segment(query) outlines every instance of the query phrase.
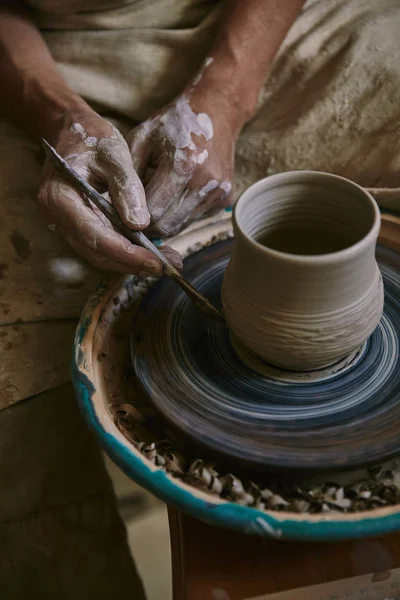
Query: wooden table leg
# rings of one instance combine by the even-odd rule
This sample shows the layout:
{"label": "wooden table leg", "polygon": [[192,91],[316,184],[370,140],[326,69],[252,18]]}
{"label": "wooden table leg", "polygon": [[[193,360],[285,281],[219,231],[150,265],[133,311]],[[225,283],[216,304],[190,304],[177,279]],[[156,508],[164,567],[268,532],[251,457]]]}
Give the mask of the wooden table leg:
{"label": "wooden table leg", "polygon": [[330,582],[362,575],[379,573],[383,578],[388,570],[400,567],[400,534],[378,538],[336,543],[286,542],[247,536],[204,524],[169,507],[173,577],[173,600],[247,600],[268,594]]}

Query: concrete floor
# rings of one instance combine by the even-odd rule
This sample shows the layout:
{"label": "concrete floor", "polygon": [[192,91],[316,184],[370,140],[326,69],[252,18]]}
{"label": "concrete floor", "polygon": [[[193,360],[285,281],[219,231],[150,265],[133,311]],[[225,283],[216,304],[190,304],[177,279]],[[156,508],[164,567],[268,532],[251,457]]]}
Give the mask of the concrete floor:
{"label": "concrete floor", "polygon": [[115,490],[118,498],[121,514],[124,519],[127,529],[130,548],[145,586],[148,600],[172,600],[171,561],[167,513],[165,505],[160,501],[141,488],[122,473],[107,457],[106,464],[114,485]]}

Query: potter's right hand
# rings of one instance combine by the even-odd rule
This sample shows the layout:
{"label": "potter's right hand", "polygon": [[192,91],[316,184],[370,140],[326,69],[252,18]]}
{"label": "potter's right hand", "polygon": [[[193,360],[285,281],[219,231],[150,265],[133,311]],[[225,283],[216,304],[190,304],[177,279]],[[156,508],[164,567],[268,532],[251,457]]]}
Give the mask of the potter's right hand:
{"label": "potter's right hand", "polygon": [[[136,231],[146,228],[150,218],[146,204],[143,186],[133,167],[130,152],[124,139],[117,129],[92,111],[77,116],[59,130],[55,136],[55,140],[49,140],[55,147],[58,153],[87,181],[100,193],[106,193],[106,197],[110,200],[126,225]],[[44,166],[39,194],[39,200],[44,210],[48,228],[61,234],[78,253],[96,268],[106,270],[135,274],[161,275],[163,266],[149,251],[133,244],[114,230],[109,222],[96,207],[57,172],[52,161],[47,158]],[[179,269],[182,263],[179,254],[169,247],[160,248]]]}

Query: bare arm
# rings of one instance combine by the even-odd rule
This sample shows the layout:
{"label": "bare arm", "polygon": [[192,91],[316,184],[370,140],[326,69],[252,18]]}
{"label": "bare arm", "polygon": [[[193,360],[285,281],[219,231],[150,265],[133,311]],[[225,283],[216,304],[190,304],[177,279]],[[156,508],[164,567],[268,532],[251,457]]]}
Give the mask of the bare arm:
{"label": "bare arm", "polygon": [[30,19],[28,11],[24,8],[23,3],[17,0],[2,0],[0,4],[0,80],[2,92],[0,96],[0,112],[11,118],[25,130],[35,136],[42,136],[54,140],[58,129],[61,129],[66,119],[73,121],[73,114],[93,113],[90,108],[66,83],[57,70],[53,59],[40,33]]}
{"label": "bare arm", "polygon": [[212,60],[205,70],[193,96],[220,93],[239,111],[242,120],[247,120],[252,114],[255,108],[260,90],[276,55],[288,31],[305,3],[305,0],[230,0],[228,4],[226,18],[221,28],[217,39],[209,55]]}
{"label": "bare arm", "polygon": [[[197,77],[190,81],[181,95],[170,105],[133,131],[128,138],[134,163],[145,184],[146,198],[151,217],[152,232],[161,236],[177,233],[182,225],[232,203],[234,196],[232,188],[233,180],[235,143],[242,127],[254,112],[260,90],[284,37],[304,4],[305,0],[231,0],[227,4],[226,15],[217,39]],[[187,133],[186,142],[182,140],[182,131]]]}
{"label": "bare arm", "polygon": [[[14,119],[26,130],[37,136],[53,137],[55,131],[66,118],[85,111],[92,113],[90,108],[66,83],[57,71],[56,66],[40,33],[29,18],[28,14],[20,0],[0,0],[0,80],[2,87],[0,98],[0,111]],[[260,88],[276,54],[287,32],[304,4],[305,0],[232,0],[228,3],[226,20],[221,28],[218,38],[210,54],[212,62],[205,71],[196,92],[206,94],[208,90],[222,94],[238,107],[245,117],[250,116],[255,106]]]}

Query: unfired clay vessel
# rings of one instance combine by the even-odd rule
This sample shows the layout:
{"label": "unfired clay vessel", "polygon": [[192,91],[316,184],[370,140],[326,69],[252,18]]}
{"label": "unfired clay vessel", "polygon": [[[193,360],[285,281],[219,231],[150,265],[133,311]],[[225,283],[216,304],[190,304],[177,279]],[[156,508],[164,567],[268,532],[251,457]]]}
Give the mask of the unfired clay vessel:
{"label": "unfired clay vessel", "polygon": [[361,187],[343,178],[325,173],[306,171],[299,171],[275,175],[259,181],[244,192],[236,204],[233,217],[235,240],[232,257],[225,274],[222,293],[223,308],[230,328],[237,340],[268,363],[286,369],[300,371],[314,370],[333,364],[362,345],[376,327],[382,314],[384,297],[382,279],[375,258],[375,248],[380,226],[380,215],[378,207],[372,196]]}

